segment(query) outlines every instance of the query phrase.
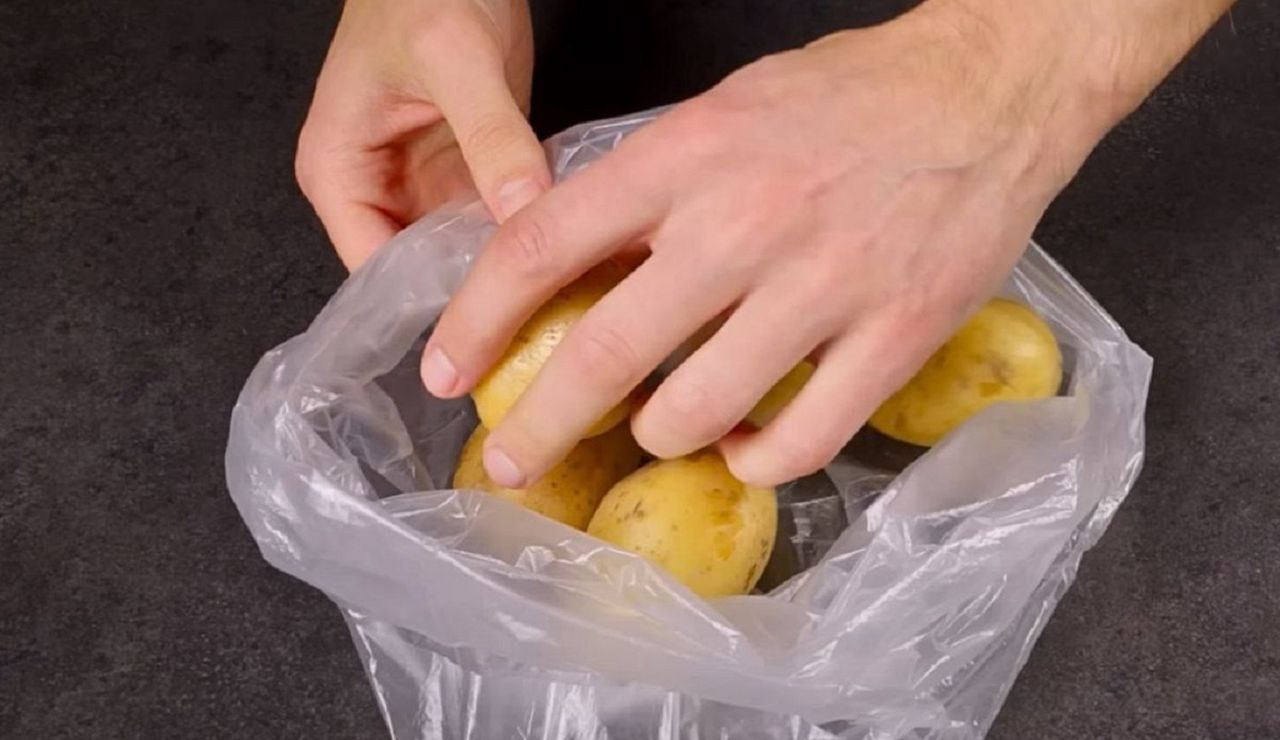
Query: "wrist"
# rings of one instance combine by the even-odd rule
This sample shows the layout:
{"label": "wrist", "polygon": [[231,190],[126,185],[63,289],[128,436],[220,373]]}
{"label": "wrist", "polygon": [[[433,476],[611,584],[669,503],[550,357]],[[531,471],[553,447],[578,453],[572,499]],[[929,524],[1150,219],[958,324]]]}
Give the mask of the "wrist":
{"label": "wrist", "polygon": [[1105,131],[1134,110],[1209,28],[1232,4],[1234,0],[929,0],[903,19],[918,16],[921,21],[950,28],[954,34],[998,57],[996,78],[1025,98],[1037,92],[1088,118]]}
{"label": "wrist", "polygon": [[[875,30],[841,32],[812,44],[808,50],[830,56],[828,68],[853,72],[854,90],[866,90],[865,72],[889,66],[895,70],[883,92],[890,94],[884,115],[913,116],[928,123],[912,126],[922,140],[907,145],[924,147],[935,164],[949,162],[958,165],[979,162],[998,155],[1015,169],[1056,192],[1107,130],[1124,115],[1109,88],[1078,60],[1088,57],[1086,29],[1078,24],[1055,35],[1047,17],[1028,24],[1020,9],[1011,16],[986,14],[1007,4],[1002,0],[929,0],[915,10]],[[1042,0],[1011,0],[1010,5],[1038,3]]]}
{"label": "wrist", "polygon": [[[1130,14],[1115,11],[1119,4],[1144,4],[1138,0],[929,0],[897,21],[903,34],[933,39],[946,71],[941,75],[951,96],[971,99],[968,106],[955,106],[979,139],[1027,153],[1028,169],[1054,192],[1066,183],[1099,140],[1142,101],[1166,71],[1139,33],[1133,33]],[[1148,0],[1154,3],[1180,3],[1188,0]]]}
{"label": "wrist", "polygon": [[1043,126],[1053,118],[1069,120],[1074,126],[1104,132],[1125,116],[1144,97],[1124,83],[1126,76],[1117,72],[1121,43],[1114,28],[1094,11],[1100,3],[1094,0],[928,0],[915,13],[904,16],[903,21],[932,27],[934,34],[950,37],[957,63],[968,65],[975,84],[983,85],[989,106],[1003,116],[1005,125]]}

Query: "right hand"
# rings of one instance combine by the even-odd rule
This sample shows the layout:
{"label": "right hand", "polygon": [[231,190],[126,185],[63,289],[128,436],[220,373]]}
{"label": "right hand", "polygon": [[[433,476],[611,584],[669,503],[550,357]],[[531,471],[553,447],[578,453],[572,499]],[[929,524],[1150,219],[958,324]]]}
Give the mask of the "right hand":
{"label": "right hand", "polygon": [[314,99],[298,140],[296,176],[348,270],[355,270],[378,247],[405,226],[446,201],[474,188],[499,222],[504,220],[550,186],[551,179],[544,151],[525,118],[532,76],[532,39],[527,0],[348,0],[316,84]]}

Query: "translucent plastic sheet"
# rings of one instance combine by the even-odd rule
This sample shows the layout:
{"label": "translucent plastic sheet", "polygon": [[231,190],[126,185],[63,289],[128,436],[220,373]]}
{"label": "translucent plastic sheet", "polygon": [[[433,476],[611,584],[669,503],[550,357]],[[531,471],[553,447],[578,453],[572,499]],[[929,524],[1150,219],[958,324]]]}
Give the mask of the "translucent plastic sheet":
{"label": "translucent plastic sheet", "polygon": [[[387,724],[395,738],[689,739],[974,738],[983,736],[1083,554],[1102,533],[1140,470],[1149,358],[1058,266],[1032,245],[1004,291],[1030,303],[1049,321],[1066,350],[1069,378],[1062,397],[990,408],[898,473],[894,465],[847,453],[825,472],[781,490],[783,524],[766,594],[702,601],[645,561],[492,496],[446,489],[458,451],[475,421],[468,401],[436,401],[421,390],[416,367],[423,338],[494,228],[479,205],[469,204],[431,214],[398,236],[345,284],[306,332],[267,354],[254,370],[233,413],[226,467],[230,492],[264,555],[274,566],[323,590],[342,607]],[[558,176],[566,176],[602,155],[654,114],[572,128],[547,144]]]}

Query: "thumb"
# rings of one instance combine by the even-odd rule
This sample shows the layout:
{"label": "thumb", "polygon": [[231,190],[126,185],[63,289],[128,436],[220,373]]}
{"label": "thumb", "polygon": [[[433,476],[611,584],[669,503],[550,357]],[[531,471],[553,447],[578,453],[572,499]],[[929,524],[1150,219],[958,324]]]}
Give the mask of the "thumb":
{"label": "thumb", "polygon": [[481,197],[499,223],[504,221],[550,187],[552,181],[545,152],[511,92],[500,65],[493,69],[486,68],[464,80],[465,88],[440,90],[437,94],[437,104],[453,132]]}

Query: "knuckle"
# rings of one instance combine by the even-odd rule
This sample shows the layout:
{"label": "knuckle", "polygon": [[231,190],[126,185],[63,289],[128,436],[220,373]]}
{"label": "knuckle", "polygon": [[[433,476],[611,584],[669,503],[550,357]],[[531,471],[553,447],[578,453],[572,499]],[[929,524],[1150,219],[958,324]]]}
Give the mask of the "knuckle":
{"label": "knuckle", "polygon": [[774,454],[783,477],[794,478],[809,474],[821,469],[833,459],[839,451],[842,444],[829,437],[816,437],[808,435],[788,434],[780,437],[775,443]]}
{"label": "knuckle", "polygon": [[963,303],[957,302],[953,305],[940,301],[935,291],[915,288],[906,290],[881,306],[881,314],[891,330],[899,336],[927,337],[947,333],[952,317],[968,315],[967,308]]}
{"label": "knuckle", "polygon": [[643,448],[660,457],[671,457],[681,455],[715,441],[731,430],[736,422],[720,398],[711,394],[705,385],[692,381],[679,381],[660,389],[642,415],[634,431],[637,441]]}
{"label": "knuckle", "polygon": [[673,109],[653,124],[645,134],[645,138],[654,138],[660,150],[678,151],[682,159],[711,159],[723,150],[727,139],[726,132],[738,126],[738,121],[713,100],[703,96],[685,102]]}
{"label": "knuckle", "polygon": [[408,42],[413,55],[419,62],[429,65],[447,62],[448,57],[452,56],[454,50],[461,48],[470,41],[474,40],[479,30],[473,17],[467,12],[447,8],[434,10],[413,30]]}
{"label": "knuckle", "polygon": [[707,443],[730,431],[738,419],[731,418],[732,414],[726,406],[723,394],[719,395],[713,394],[705,383],[688,379],[675,382],[666,394],[662,394],[660,409],[669,421],[671,428],[682,430],[685,435]]}
{"label": "knuckle", "polygon": [[521,212],[504,224],[499,236],[491,246],[497,253],[496,257],[519,278],[531,281],[541,281],[551,276],[554,271],[555,265],[550,244],[549,231],[544,221]]}
{"label": "knuckle", "polygon": [[700,256],[705,262],[703,268],[713,270],[707,274],[719,273],[732,278],[743,279],[756,273],[760,267],[766,263],[774,250],[774,244],[757,233],[753,233],[739,226],[729,227],[716,238],[703,243]]}
{"label": "knuckle", "polygon": [[816,259],[813,264],[796,278],[796,291],[787,308],[792,311],[811,316],[816,328],[825,333],[834,331],[837,326],[846,324],[855,313],[855,304],[859,300],[857,280],[851,279],[848,272],[839,268],[838,262]]}
{"label": "knuckle", "polygon": [[[734,275],[741,269],[750,267],[756,262],[753,258],[755,240],[742,240],[737,233],[725,230],[717,238],[707,239],[697,243],[697,248],[690,251],[688,259],[696,261],[695,268],[705,270],[712,268],[723,274]],[[703,274],[716,274],[711,271]]]}
{"label": "knuckle", "polygon": [[727,75],[712,91],[719,95],[735,101],[741,101],[741,105],[758,105],[762,86],[769,92],[773,92],[777,86],[786,84],[796,76],[796,67],[792,61],[794,55],[784,51],[765,55]]}
{"label": "knuckle", "polygon": [[747,207],[744,211],[740,229],[774,245],[788,243],[789,249],[802,248],[809,253],[816,252],[823,243],[817,238],[824,232],[811,229],[811,225],[822,224],[822,216],[815,205],[813,180],[808,173],[794,171],[789,164],[759,163],[753,170],[753,179],[740,184],[739,198]]}
{"label": "knuckle", "polygon": [[308,199],[313,199],[317,179],[316,166],[318,159],[315,153],[316,147],[313,138],[308,129],[304,128],[299,137],[294,159],[294,176],[299,188]]}
{"label": "knuckle", "polygon": [[570,347],[569,359],[575,370],[575,374],[585,382],[612,395],[622,396],[638,383],[642,374],[641,363],[633,345],[625,336],[613,328],[600,325],[580,323],[574,330],[575,337]]}
{"label": "knuckle", "polygon": [[499,111],[478,114],[468,125],[465,130],[456,132],[460,146],[464,151],[482,153],[506,153],[518,150],[523,138],[522,122],[511,113]]}

